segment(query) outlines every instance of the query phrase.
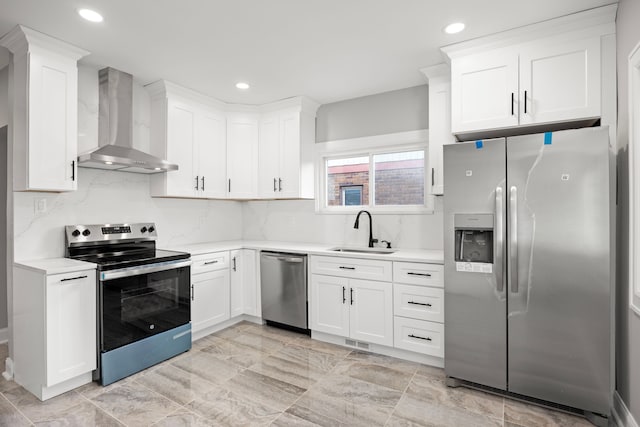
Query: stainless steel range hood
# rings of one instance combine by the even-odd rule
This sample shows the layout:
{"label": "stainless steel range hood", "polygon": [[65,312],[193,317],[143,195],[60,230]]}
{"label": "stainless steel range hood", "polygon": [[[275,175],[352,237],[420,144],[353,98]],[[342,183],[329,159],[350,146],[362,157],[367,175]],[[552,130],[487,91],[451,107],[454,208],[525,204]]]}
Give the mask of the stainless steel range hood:
{"label": "stainless steel range hood", "polygon": [[78,167],[106,169],[150,174],[178,170],[178,166],[162,159],[132,148],[133,132],[133,111],[132,107],[133,91],[133,82],[132,75],[112,68],[106,68],[99,71],[99,146],[96,150],[78,155]]}

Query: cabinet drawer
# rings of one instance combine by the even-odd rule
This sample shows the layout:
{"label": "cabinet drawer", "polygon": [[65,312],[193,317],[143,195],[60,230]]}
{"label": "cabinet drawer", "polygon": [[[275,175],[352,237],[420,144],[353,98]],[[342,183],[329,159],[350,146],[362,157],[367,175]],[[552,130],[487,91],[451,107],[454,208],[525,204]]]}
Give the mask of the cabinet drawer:
{"label": "cabinet drawer", "polygon": [[392,281],[392,261],[382,261],[366,259],[335,257],[317,256],[311,257],[311,273],[316,274],[331,275],[335,276],[382,281]]}
{"label": "cabinet drawer", "polygon": [[444,322],[444,290],[441,288],[433,288],[421,286],[407,285],[394,283],[394,315],[429,321]]}
{"label": "cabinet drawer", "polygon": [[394,347],[437,357],[444,357],[444,325],[441,323],[430,322],[421,320],[410,319],[396,316],[394,319]]}
{"label": "cabinet drawer", "polygon": [[401,262],[393,262],[393,281],[397,283],[401,283],[417,285],[444,287],[443,274],[443,265],[421,263]]}
{"label": "cabinet drawer", "polygon": [[229,254],[228,250],[223,252],[218,252],[194,256],[192,259],[191,273],[194,274],[210,271],[212,271],[229,268]]}

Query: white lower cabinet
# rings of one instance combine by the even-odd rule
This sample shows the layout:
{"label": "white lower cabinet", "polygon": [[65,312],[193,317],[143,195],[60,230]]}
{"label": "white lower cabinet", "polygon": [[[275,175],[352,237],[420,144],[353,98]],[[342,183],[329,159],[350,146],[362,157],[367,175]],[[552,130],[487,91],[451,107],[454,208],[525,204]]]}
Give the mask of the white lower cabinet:
{"label": "white lower cabinet", "polygon": [[392,287],[391,283],[312,274],[311,279],[311,326],[312,330],[388,346],[393,345],[393,320]]}
{"label": "white lower cabinet", "polygon": [[394,342],[394,347],[440,358],[444,358],[444,293],[443,266],[423,263],[401,262],[393,262],[393,268]]}
{"label": "white lower cabinet", "polygon": [[394,319],[394,347],[438,357],[444,357],[444,325],[440,323],[426,321],[409,318],[405,318],[396,316]]}
{"label": "white lower cabinet", "polygon": [[192,334],[195,340],[213,331],[207,329],[220,324],[232,318],[245,314],[255,316],[260,316],[259,286],[257,276],[256,251],[249,249],[240,249],[229,251],[223,251],[193,256],[191,270],[191,312]]}
{"label": "white lower cabinet", "polygon": [[16,265],[14,269],[14,314],[13,318],[14,338],[13,342],[14,380],[43,401],[91,381],[91,373],[96,367],[96,269],[76,271],[60,274],[48,274]]}
{"label": "white lower cabinet", "polygon": [[191,278],[191,317],[193,334],[222,322],[230,318],[230,284],[229,261],[229,252],[225,251],[192,257]]}
{"label": "white lower cabinet", "polygon": [[231,298],[231,317],[235,317],[244,314],[257,316],[259,303],[257,296],[259,293],[257,292],[258,288],[256,269],[256,251],[249,249],[239,249],[231,251],[230,256]]}

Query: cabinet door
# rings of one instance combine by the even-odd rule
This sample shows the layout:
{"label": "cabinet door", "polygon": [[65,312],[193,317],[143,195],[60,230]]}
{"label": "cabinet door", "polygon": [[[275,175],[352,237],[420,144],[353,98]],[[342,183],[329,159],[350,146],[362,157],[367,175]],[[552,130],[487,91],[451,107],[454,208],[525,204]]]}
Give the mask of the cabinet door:
{"label": "cabinet door", "polygon": [[193,332],[197,332],[203,329],[218,324],[230,318],[229,269],[225,269],[192,275],[192,285],[191,296],[192,300],[191,309],[192,328]]}
{"label": "cabinet door", "polygon": [[453,59],[451,64],[452,80],[452,132],[457,133],[487,129],[499,128],[518,125],[518,110],[517,106],[518,90],[518,57],[517,53],[506,51],[493,52],[467,56]]}
{"label": "cabinet door", "polygon": [[349,337],[349,279],[338,277],[319,275],[311,275],[311,305],[310,310],[311,326],[311,330],[328,333],[345,337]]}
{"label": "cabinet door", "polygon": [[96,270],[90,270],[65,274],[48,276],[46,287],[46,385],[49,387],[95,369],[96,363]]}
{"label": "cabinet door", "polygon": [[434,195],[443,195],[443,145],[448,144],[455,143],[455,139],[451,132],[451,85],[450,81],[433,83],[429,81],[429,145],[428,154],[430,193]]}
{"label": "cabinet door", "polygon": [[254,316],[260,316],[260,291],[257,274],[257,256],[255,250],[247,249],[241,249],[241,256],[238,261],[238,268],[241,268],[243,279],[243,313]]}
{"label": "cabinet door", "polygon": [[350,287],[350,293],[347,298],[350,303],[350,336],[354,339],[389,346],[393,346],[393,292],[391,283],[351,279],[349,283]]}
{"label": "cabinet door", "polygon": [[197,191],[193,163],[194,159],[195,129],[195,117],[196,113],[193,107],[188,106],[187,104],[169,100],[168,105],[168,117],[167,130],[168,134],[167,149],[167,160],[178,165],[179,169],[175,171],[166,172],[167,186],[167,196],[188,197],[192,197],[196,195]]}
{"label": "cabinet door", "polygon": [[233,250],[230,254],[230,309],[231,313],[230,316],[233,317],[243,314],[244,303],[243,301],[244,291],[243,287],[244,283],[244,275],[242,254],[242,250]]}
{"label": "cabinet door", "polygon": [[198,166],[196,171],[199,181],[199,186],[198,195],[202,197],[211,198],[222,198],[226,197],[227,184],[226,179],[227,172],[226,165],[226,120],[224,116],[213,111],[208,110],[204,110],[197,116],[196,129],[196,134],[197,148],[194,159]]}
{"label": "cabinet door", "polygon": [[261,119],[260,124],[259,157],[259,168],[258,189],[260,198],[276,198],[279,196],[278,187],[280,175],[279,167],[280,143],[279,123],[277,114],[272,114]]}
{"label": "cabinet door", "polygon": [[534,124],[597,117],[601,116],[601,88],[600,37],[557,44],[550,44],[524,49],[520,56],[520,87],[521,93],[520,124]]}
{"label": "cabinet door", "polygon": [[41,51],[36,54],[29,53],[28,108],[27,165],[16,165],[17,168],[26,167],[27,178],[26,187],[19,190],[69,191],[77,189],[77,61]]}
{"label": "cabinet door", "polygon": [[229,115],[227,122],[227,193],[229,198],[257,198],[258,139],[258,122],[256,118],[252,116]]}
{"label": "cabinet door", "polygon": [[279,120],[280,126],[280,159],[279,157],[280,170],[278,186],[278,197],[283,198],[295,198],[300,197],[300,151],[301,147],[300,126],[300,113],[296,112],[286,113],[281,115]]}

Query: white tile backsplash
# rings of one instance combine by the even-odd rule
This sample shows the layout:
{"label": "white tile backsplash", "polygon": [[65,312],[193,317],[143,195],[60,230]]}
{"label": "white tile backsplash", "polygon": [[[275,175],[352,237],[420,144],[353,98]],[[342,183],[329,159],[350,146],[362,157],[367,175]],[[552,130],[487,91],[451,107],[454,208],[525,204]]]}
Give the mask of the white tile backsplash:
{"label": "white tile backsplash", "polygon": [[[344,245],[366,246],[368,242],[369,219],[361,217],[360,229],[353,229],[355,215],[319,214],[315,212],[315,202],[310,200],[283,201],[251,201],[243,204],[243,239],[321,243]],[[435,210],[433,214],[408,215],[386,214],[373,214],[373,238],[391,241],[393,246],[409,249],[434,249],[441,250],[443,246],[443,214],[441,198],[436,198]]]}
{"label": "white tile backsplash", "polygon": [[[60,193],[14,192],[15,260],[22,260],[65,256],[64,225],[79,224],[141,222],[151,221],[156,222],[158,231],[158,246],[167,248],[192,243],[240,239],[242,235],[242,208],[240,202],[188,199],[150,198],[149,175],[131,173],[78,168],[78,190],[74,192]],[[35,214],[38,199],[46,199],[47,211]]]}

